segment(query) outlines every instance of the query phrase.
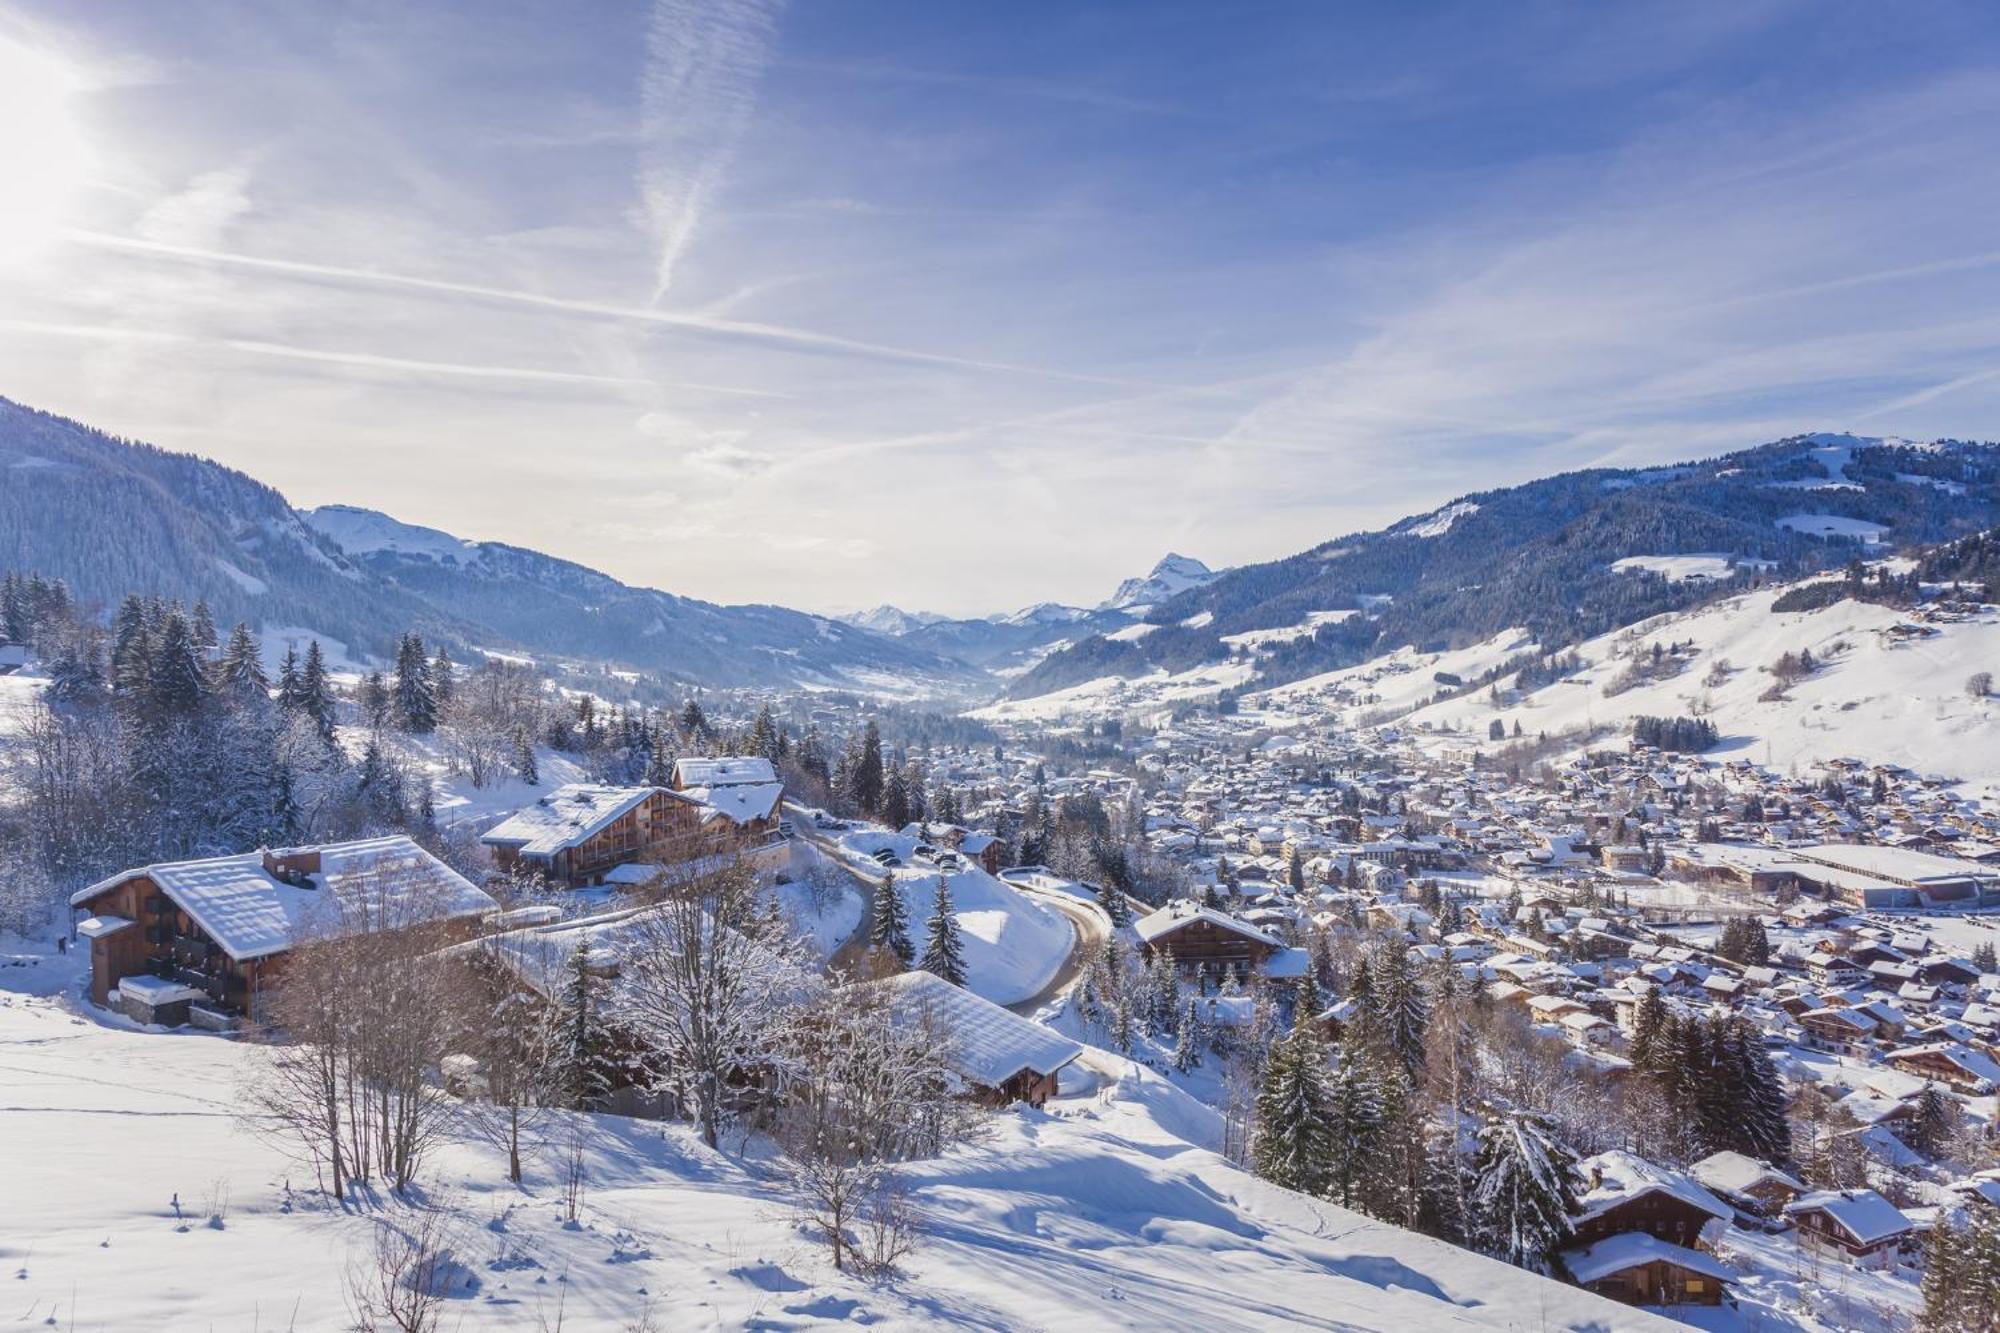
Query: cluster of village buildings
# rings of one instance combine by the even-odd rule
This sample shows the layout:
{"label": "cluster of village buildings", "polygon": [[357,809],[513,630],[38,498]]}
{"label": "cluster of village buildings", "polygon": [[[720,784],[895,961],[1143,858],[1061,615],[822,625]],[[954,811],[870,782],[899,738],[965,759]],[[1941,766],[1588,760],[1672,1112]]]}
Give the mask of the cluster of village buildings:
{"label": "cluster of village buildings", "polygon": [[[1977,943],[2000,936],[1979,909],[2000,906],[2000,814],[1948,784],[1896,769],[1840,760],[1794,775],[1627,746],[1519,770],[1484,753],[1444,749],[1386,726],[1361,737],[1326,723],[1203,713],[1157,720],[1122,762],[1048,773],[1023,738],[927,754],[935,771],[973,795],[943,844],[999,873],[1034,783],[1047,804],[1085,792],[1138,815],[1147,849],[1197,891],[1135,920],[1133,942],[1205,977],[1232,972],[1284,987],[1310,965],[1297,943],[1307,922],[1357,921],[1404,933],[1433,964],[1450,964],[1571,1046],[1576,1058],[1617,1076],[1647,994],[1686,1014],[1747,1020],[1790,1082],[1826,1088],[1846,1128],[1874,1158],[1936,1187],[1900,1206],[1875,1190],[1813,1191],[1779,1166],[1724,1152],[1681,1173],[1617,1152],[1584,1163],[1588,1189],[1567,1266],[1577,1281],[1646,1304],[1723,1300],[1733,1271],[1715,1257],[1717,1235],[1731,1227],[1794,1228],[1800,1244],[1838,1260],[1876,1267],[1908,1261],[1939,1206],[2000,1206],[2000,1173],[1941,1180],[1902,1138],[1927,1090],[1947,1096],[1958,1118],[1992,1132],[2000,1115],[2000,977]],[[495,898],[403,837],[131,869],[75,894],[76,933],[90,947],[93,997],[143,1021],[230,1026],[248,1016],[332,888],[364,878],[415,904],[441,943],[496,932],[542,962],[583,938],[615,985],[620,912],[580,920],[556,910],[501,913]],[[484,832],[494,869],[577,889],[640,890],[738,858],[784,874],[794,834],[781,780],[763,758],[682,758],[669,787],[574,784],[554,789]],[[948,1008],[964,1033],[961,1077],[979,1096],[1043,1101],[1082,1048],[1047,1029],[926,976],[891,987],[908,1004]],[[1719,928],[1754,916],[1771,948],[1755,963],[1718,952]]]}

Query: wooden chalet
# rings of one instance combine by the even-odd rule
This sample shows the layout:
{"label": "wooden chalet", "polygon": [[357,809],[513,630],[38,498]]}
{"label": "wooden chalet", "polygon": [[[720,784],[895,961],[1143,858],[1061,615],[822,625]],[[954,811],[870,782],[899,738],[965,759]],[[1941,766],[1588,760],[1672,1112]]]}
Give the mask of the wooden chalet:
{"label": "wooden chalet", "polygon": [[[71,911],[90,913],[74,930],[90,944],[92,1000],[102,1006],[116,1005],[137,1021],[173,1026],[188,1022],[221,1029],[258,1015],[260,996],[281,974],[285,957],[303,941],[396,923],[394,929],[428,932],[441,944],[472,933],[479,918],[498,909],[496,901],[408,838],[397,836],[155,865],[121,872],[72,895]],[[354,925],[358,915],[347,908],[364,901],[370,925]]]}
{"label": "wooden chalet", "polygon": [[1629,1304],[1644,1306],[1720,1304],[1733,1274],[1710,1255],[1639,1232],[1619,1234],[1564,1252],[1560,1259],[1574,1281],[1592,1292]]}
{"label": "wooden chalet", "polygon": [[675,864],[701,855],[703,806],[684,794],[653,786],[617,787],[573,782],[556,789],[499,823],[481,837],[482,843],[492,849],[496,864],[502,871],[531,870],[571,888],[599,884],[622,866]]}
{"label": "wooden chalet", "polygon": [[1867,1269],[1893,1266],[1904,1244],[1914,1235],[1915,1228],[1908,1218],[1873,1189],[1842,1191],[1822,1191],[1801,1196],[1785,1207],[1784,1215],[1797,1223],[1799,1243],[1818,1252]]}
{"label": "wooden chalet", "polygon": [[1262,929],[1188,899],[1181,898],[1133,923],[1145,959],[1163,951],[1171,955],[1178,969],[1187,974],[1233,972],[1244,978],[1281,952],[1282,943]]}
{"label": "wooden chalet", "polygon": [[1573,1220],[1574,1239],[1583,1247],[1620,1234],[1641,1233],[1678,1246],[1695,1247],[1709,1221],[1732,1219],[1732,1210],[1694,1180],[1678,1172],[1659,1167],[1634,1154],[1615,1150],[1588,1159],[1579,1166],[1589,1188],[1579,1199],[1579,1212]]}
{"label": "wooden chalet", "polygon": [[1761,1217],[1775,1216],[1807,1189],[1799,1180],[1774,1166],[1744,1154],[1731,1151],[1720,1151],[1694,1164],[1690,1171],[1697,1182],[1740,1210]]}
{"label": "wooden chalet", "polygon": [[1961,1093],[1977,1096],[1987,1095],[2000,1086],[2000,1065],[1989,1056],[1960,1043],[1940,1041],[1891,1050],[1882,1055],[1883,1062],[1904,1073],[1941,1084]]}

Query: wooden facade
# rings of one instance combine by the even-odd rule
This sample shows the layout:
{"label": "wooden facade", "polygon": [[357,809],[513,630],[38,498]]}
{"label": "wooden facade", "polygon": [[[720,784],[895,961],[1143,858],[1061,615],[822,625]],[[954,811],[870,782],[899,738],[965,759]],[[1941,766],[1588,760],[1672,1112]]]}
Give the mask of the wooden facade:
{"label": "wooden facade", "polygon": [[1144,942],[1141,951],[1146,959],[1162,951],[1170,954],[1179,970],[1189,973],[1205,972],[1219,975],[1225,968],[1246,976],[1274,955],[1278,948],[1250,931],[1232,928],[1203,916],[1172,925]]}
{"label": "wooden facade", "polygon": [[1715,1305],[1722,1303],[1724,1284],[1713,1277],[1664,1259],[1654,1259],[1585,1284],[1585,1289],[1624,1303],[1639,1306],[1678,1305],[1682,1304]]}
{"label": "wooden facade", "polygon": [[1688,1248],[1696,1247],[1702,1228],[1717,1215],[1662,1188],[1650,1188],[1576,1223],[1574,1234],[1576,1244],[1587,1245],[1621,1234],[1644,1233],[1661,1240]]}
{"label": "wooden facade", "polygon": [[203,991],[213,1005],[248,1016],[255,1014],[257,994],[275,978],[274,959],[236,961],[218,945],[145,874],[139,874],[111,886],[88,902],[89,910],[99,917],[121,917],[135,924],[91,941],[91,998],[97,1005],[108,1006],[110,993],[126,977],[144,975],[170,979]]}
{"label": "wooden facade", "polygon": [[491,842],[497,867],[507,872],[526,867],[573,888],[602,883],[605,874],[619,866],[634,863],[674,865],[724,851],[733,840],[725,831],[702,827],[703,806],[691,799],[663,788],[653,788],[646,797],[601,829],[575,844],[547,853],[525,852],[519,844]]}

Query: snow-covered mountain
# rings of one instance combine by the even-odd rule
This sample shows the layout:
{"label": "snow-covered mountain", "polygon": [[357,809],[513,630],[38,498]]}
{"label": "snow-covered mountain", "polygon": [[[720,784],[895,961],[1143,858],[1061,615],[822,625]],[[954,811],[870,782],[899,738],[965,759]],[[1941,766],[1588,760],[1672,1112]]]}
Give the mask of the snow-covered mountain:
{"label": "snow-covered mountain", "polygon": [[1100,610],[1125,610],[1142,609],[1211,583],[1219,576],[1200,560],[1170,552],[1144,578],[1130,578],[1123,580],[1112,596],[1098,606]]}
{"label": "snow-covered mountain", "polygon": [[826,618],[774,606],[724,606],[630,585],[573,562],[494,542],[471,542],[362,508],[335,504],[302,515],[271,487],[209,460],[121,440],[78,423],[0,399],[0,567],[64,578],[83,602],[108,606],[132,591],[209,602],[218,620],[324,637],[380,661],[392,654],[399,634],[412,629],[458,648],[517,652],[553,659],[607,662],[701,684],[836,687],[872,692],[935,693],[986,687],[982,673],[916,645]]}
{"label": "snow-covered mountain", "polygon": [[1252,658],[1257,678],[1275,683],[1359,663],[1406,646],[1430,649],[1463,646],[1518,626],[1548,644],[1569,644],[1651,616],[1715,599],[1731,578],[1796,577],[1850,560],[1952,539],[2000,523],[2000,445],[1814,433],[1718,457],[1648,469],[1592,469],[1465,496],[1377,531],[1342,536],[1285,559],[1232,569],[1146,608],[1142,617],[1162,631],[1121,639],[1113,626],[1050,653],[1009,687],[1011,698],[1035,698],[1108,677],[1139,679]]}
{"label": "snow-covered mountain", "polygon": [[612,661],[703,684],[842,687],[870,691],[930,694],[964,689],[979,676],[965,664],[849,623],[771,605],[724,606],[625,583],[574,562],[499,542],[471,542],[366,509],[337,504],[310,511],[309,522],[333,547],[389,584],[486,627],[498,647],[524,647],[532,653]]}
{"label": "snow-covered mountain", "polygon": [[924,612],[909,612],[890,604],[885,603],[865,611],[851,613],[836,617],[845,623],[880,634],[899,636],[945,619],[942,615]]}

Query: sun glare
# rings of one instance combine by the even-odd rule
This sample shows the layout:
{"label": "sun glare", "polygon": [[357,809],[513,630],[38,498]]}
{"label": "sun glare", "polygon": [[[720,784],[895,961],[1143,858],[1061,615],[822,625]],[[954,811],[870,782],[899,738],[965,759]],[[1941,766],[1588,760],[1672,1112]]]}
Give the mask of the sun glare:
{"label": "sun glare", "polygon": [[80,85],[71,68],[54,55],[0,37],[0,183],[0,269],[33,261],[57,239],[87,175],[90,163],[88,146],[74,115],[74,98]]}

